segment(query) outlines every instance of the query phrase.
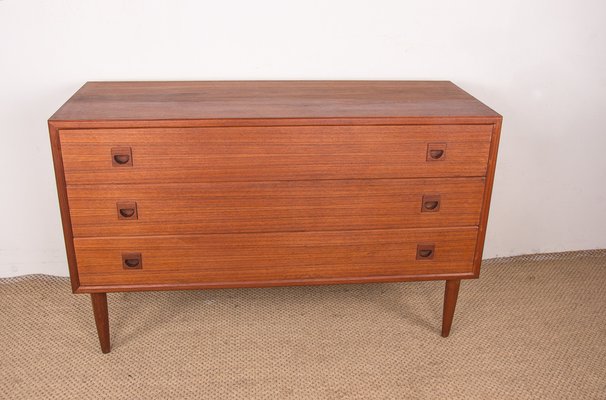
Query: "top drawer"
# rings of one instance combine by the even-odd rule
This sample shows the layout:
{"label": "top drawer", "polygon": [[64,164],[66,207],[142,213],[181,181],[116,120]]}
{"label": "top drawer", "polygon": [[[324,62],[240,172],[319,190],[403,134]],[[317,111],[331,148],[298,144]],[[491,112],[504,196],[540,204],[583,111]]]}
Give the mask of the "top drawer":
{"label": "top drawer", "polygon": [[492,129],[492,125],[408,125],[404,126],[342,126],[190,128],[100,129],[78,130],[60,130],[60,138],[66,183],[74,184],[244,181],[341,179],[452,177],[484,176],[487,166]]}

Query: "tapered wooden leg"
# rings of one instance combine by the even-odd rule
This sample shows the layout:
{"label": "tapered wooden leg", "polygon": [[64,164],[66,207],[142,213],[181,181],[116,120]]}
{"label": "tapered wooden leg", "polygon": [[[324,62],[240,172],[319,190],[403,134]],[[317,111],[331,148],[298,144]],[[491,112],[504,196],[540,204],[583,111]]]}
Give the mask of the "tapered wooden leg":
{"label": "tapered wooden leg", "polygon": [[460,280],[446,280],[445,290],[443,311],[442,332],[442,337],[448,337],[450,333],[457,300],[460,284]]}
{"label": "tapered wooden leg", "polygon": [[110,338],[109,323],[107,299],[106,293],[92,293],[91,296],[95,320],[102,353],[110,353]]}

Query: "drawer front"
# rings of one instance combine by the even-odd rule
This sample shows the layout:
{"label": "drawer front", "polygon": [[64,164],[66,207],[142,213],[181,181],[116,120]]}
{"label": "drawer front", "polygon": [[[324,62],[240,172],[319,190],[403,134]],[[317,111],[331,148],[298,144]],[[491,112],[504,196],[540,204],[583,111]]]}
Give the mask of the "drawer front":
{"label": "drawer front", "polygon": [[172,128],[65,130],[59,131],[65,175],[67,185],[82,184],[147,183],[167,182],[171,183],[200,182],[340,179],[451,177],[485,176],[492,130],[492,125],[412,125],[404,126],[247,127],[243,128]]}
{"label": "drawer front", "polygon": [[[259,285],[280,281],[307,280],[311,283],[342,279],[359,279],[377,277],[396,278],[406,276],[463,273],[471,273],[478,228],[449,229],[348,231],[245,234],[111,238],[78,238],[74,240],[80,283],[85,286],[106,285],[198,284],[234,286],[241,285]],[[140,262],[130,262],[131,267],[124,266],[124,259],[131,260],[140,253]],[[427,247],[418,246],[434,246],[433,252],[428,253]]]}
{"label": "drawer front", "polygon": [[68,187],[68,193],[73,230],[75,237],[141,235],[155,235],[295,231],[407,228],[461,226],[474,226],[478,224],[484,187],[484,178],[411,179],[292,181],[256,182],[225,182],[217,183],[138,185],[76,185]]}

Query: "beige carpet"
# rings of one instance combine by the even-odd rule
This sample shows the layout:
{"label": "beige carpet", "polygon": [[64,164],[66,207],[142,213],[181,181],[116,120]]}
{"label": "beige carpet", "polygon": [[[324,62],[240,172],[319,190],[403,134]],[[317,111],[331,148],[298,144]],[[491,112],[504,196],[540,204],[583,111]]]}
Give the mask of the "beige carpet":
{"label": "beige carpet", "polygon": [[109,294],[110,318],[113,346],[110,355],[100,353],[88,295],[71,295],[67,278],[36,276],[0,280],[0,399],[430,399],[606,399],[606,250],[517,257],[485,261],[481,279],[463,282],[451,337],[445,340],[439,336],[443,282],[145,293]]}

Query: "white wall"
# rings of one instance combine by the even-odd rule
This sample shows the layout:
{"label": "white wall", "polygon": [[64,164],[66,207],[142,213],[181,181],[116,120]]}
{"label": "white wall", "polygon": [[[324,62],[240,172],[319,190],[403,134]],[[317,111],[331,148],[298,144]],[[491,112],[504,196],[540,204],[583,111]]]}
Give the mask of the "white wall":
{"label": "white wall", "polygon": [[606,3],[602,0],[429,1],[343,0],[303,1],[57,0],[0,0],[0,277],[32,273],[67,274],[46,123],[47,118],[86,80],[331,79],[447,79],[455,82],[505,116],[485,257],[606,247],[606,125],[601,118],[606,110]]}

